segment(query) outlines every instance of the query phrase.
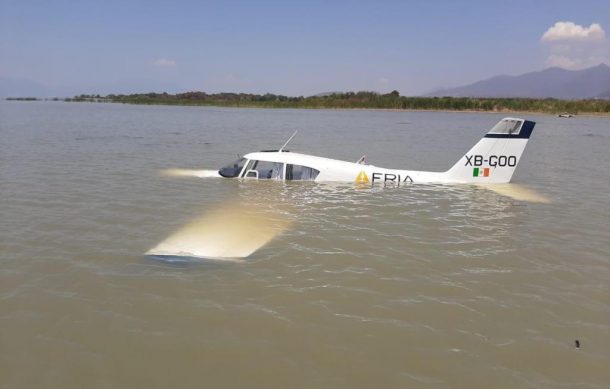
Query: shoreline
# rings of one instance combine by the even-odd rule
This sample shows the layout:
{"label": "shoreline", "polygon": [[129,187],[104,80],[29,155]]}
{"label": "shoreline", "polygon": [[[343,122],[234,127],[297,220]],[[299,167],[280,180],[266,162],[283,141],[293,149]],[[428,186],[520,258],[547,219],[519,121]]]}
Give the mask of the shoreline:
{"label": "shoreline", "polygon": [[[338,110],[352,110],[375,111],[402,112],[431,112],[454,113],[477,113],[500,114],[504,113],[508,114],[517,113],[546,115],[556,117],[558,114],[541,111],[506,110],[500,110],[496,111],[490,110],[455,110],[433,109],[408,109],[386,108],[335,108]],[[581,116],[604,117],[610,118],[610,112],[583,112],[581,113],[575,113],[573,117]],[[322,109],[335,109],[333,108],[319,108]],[[139,105],[138,103],[133,105]],[[300,109],[299,107],[294,109]]]}
{"label": "shoreline", "polygon": [[[433,108],[427,109],[403,108],[352,107],[314,106],[269,106],[254,104],[236,104],[208,103],[204,104],[198,103],[189,104],[153,102],[114,101],[99,99],[76,99],[38,98],[34,99],[16,98],[7,99],[4,101],[13,102],[50,102],[83,103],[118,104],[153,106],[206,107],[246,109],[271,109],[276,110],[289,109],[330,110],[353,111],[370,111],[393,112],[428,112],[451,113],[473,113],[496,114],[533,114],[557,117],[558,113],[552,113],[543,111],[529,110],[512,110],[508,109],[496,110],[456,109],[445,109]],[[596,112],[584,111],[572,114],[573,116],[610,118],[610,112]]]}

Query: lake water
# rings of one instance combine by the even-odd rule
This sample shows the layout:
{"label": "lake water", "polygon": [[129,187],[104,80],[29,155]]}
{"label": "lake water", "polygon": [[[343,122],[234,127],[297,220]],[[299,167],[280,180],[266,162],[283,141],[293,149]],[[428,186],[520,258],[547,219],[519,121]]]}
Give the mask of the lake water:
{"label": "lake water", "polygon": [[[479,187],[428,185],[362,188],[348,185],[236,181],[162,176],[158,171],[168,168],[215,169],[247,152],[279,147],[296,128],[300,132],[288,148],[307,153],[355,161],[364,153],[375,166],[444,171],[504,115],[496,114],[338,110],[270,110],[48,102],[0,102],[0,388],[240,387],[257,388],[378,388],[416,387],[547,388],[570,387],[607,388],[610,383],[610,119],[589,117],[566,119],[530,114],[520,115],[538,123],[513,180],[553,200],[548,204],[518,201]],[[279,211],[291,220],[291,228],[243,261],[172,262],[147,257],[142,254],[199,215],[213,208],[243,204]]]}

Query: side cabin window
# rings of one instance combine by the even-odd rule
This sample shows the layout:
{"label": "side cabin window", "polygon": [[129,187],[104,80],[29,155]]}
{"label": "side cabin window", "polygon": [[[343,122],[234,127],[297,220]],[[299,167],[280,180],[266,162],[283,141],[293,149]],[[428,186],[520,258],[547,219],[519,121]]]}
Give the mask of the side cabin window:
{"label": "side cabin window", "polygon": [[320,172],[318,170],[308,167],[299,165],[287,164],[286,167],[286,180],[298,180],[313,181],[317,177]]}
{"label": "side cabin window", "polygon": [[273,179],[280,180],[284,178],[283,172],[284,168],[283,163],[265,161],[261,161],[251,160],[248,164],[244,176],[246,178]]}

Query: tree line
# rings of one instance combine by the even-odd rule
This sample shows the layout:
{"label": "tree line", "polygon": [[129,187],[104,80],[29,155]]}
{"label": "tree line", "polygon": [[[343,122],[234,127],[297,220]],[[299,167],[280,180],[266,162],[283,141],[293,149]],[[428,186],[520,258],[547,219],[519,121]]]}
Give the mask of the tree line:
{"label": "tree line", "polygon": [[412,97],[400,96],[398,91],[382,94],[368,91],[337,93],[305,97],[301,96],[295,97],[274,94],[224,93],[209,93],[197,91],[173,94],[164,93],[110,94],[105,96],[95,95],[82,95],[67,99],[65,101],[89,101],[138,104],[185,105],[239,107],[286,108],[356,108],[425,110],[468,111],[489,111],[493,112],[512,111],[525,111],[557,114],[563,112],[576,113],[610,113],[610,100],[597,99],[581,100],[563,100],[551,98],[540,99],[524,98],[484,98],[462,97]]}

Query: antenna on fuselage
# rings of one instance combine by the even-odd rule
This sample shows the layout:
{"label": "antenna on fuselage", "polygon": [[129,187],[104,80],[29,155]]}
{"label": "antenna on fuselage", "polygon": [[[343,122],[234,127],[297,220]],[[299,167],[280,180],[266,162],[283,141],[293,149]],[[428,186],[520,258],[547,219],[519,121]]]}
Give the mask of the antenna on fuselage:
{"label": "antenna on fuselage", "polygon": [[288,144],[296,135],[298,132],[298,130],[296,130],[292,135],[284,144],[278,151],[278,152],[282,152],[283,150]]}

